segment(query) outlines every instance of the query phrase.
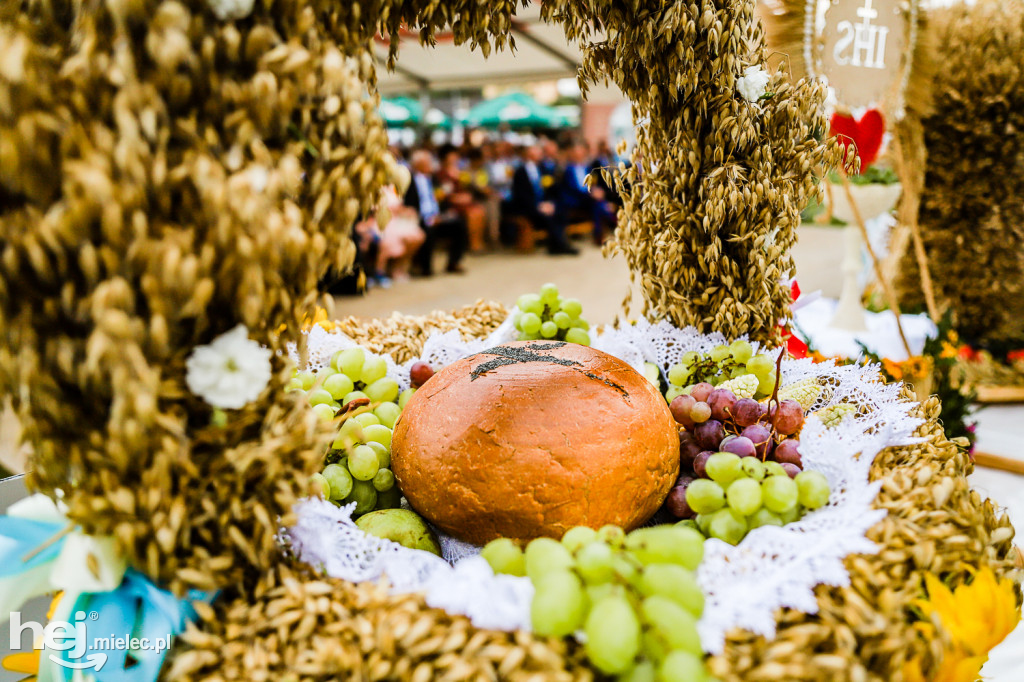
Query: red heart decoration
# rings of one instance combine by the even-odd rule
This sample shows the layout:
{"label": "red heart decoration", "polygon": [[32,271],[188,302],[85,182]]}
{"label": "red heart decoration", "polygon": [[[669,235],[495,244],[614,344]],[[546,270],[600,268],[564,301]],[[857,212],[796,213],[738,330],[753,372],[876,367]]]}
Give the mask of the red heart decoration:
{"label": "red heart decoration", "polygon": [[830,127],[830,135],[837,137],[844,148],[853,143],[861,160],[861,172],[865,171],[877,158],[882,142],[885,129],[885,123],[882,115],[877,109],[871,109],[864,113],[858,121],[851,116],[837,113],[833,114]]}

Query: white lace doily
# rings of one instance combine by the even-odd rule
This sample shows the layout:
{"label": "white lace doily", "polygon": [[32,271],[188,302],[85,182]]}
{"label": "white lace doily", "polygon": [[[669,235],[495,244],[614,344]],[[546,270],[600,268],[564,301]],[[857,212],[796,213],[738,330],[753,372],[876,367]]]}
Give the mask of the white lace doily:
{"label": "white lace doily", "polygon": [[[722,651],[725,633],[735,626],[771,638],[776,631],[775,611],[782,606],[813,614],[819,608],[812,589],[819,584],[846,586],[850,580],[842,559],[851,554],[877,552],[879,548],[864,536],[886,513],[871,506],[881,484],[868,482],[869,470],[876,454],[885,447],[913,443],[912,432],[921,421],[907,415],[913,404],[899,401],[900,385],[880,383],[877,368],[814,363],[808,359],[782,362],[782,386],[813,376],[825,387],[810,411],[845,402],[857,405],[858,411],[830,430],[810,415],[800,436],[804,467],[824,473],[832,489],[830,504],[787,526],[756,528],[736,547],[711,538],[705,544],[705,558],[698,570],[698,579],[706,595],[706,608],[699,625],[703,647],[712,654]],[[478,627],[507,630],[529,627],[529,604],[533,589],[527,579],[493,575],[483,560],[467,558],[473,547],[444,538],[444,558],[457,562],[454,567],[436,557],[364,535],[350,521],[348,512],[324,501],[306,501],[298,508],[299,524],[289,532],[298,556],[315,565],[322,565],[329,575],[354,581],[387,577],[396,591],[424,591],[429,604],[469,616]],[[680,330],[664,322],[654,325],[642,320],[634,325],[592,332],[593,346],[621,358],[639,370],[645,361],[656,363],[664,373],[689,350],[706,351],[726,341],[720,334],[701,335],[692,328]],[[508,321],[486,340],[462,341],[456,332],[431,335],[424,347],[424,359],[438,367],[511,338],[513,331]],[[330,334],[315,326],[309,337],[311,366],[352,342],[340,334]],[[408,386],[408,365],[398,366],[389,361],[389,370],[402,386]]]}

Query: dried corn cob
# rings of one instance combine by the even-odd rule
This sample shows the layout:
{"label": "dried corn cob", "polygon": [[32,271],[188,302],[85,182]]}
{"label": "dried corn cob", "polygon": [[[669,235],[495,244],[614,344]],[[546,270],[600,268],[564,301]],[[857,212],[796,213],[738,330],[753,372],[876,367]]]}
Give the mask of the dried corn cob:
{"label": "dried corn cob", "polygon": [[826,407],[814,413],[822,422],[828,428],[833,428],[838,425],[849,415],[855,414],[857,410],[856,406],[848,403],[841,403]]}
{"label": "dried corn cob", "polygon": [[731,390],[738,398],[753,398],[757,390],[758,382],[758,377],[752,374],[747,374],[721,383],[715,388]]}
{"label": "dried corn cob", "polygon": [[778,395],[779,401],[786,400],[794,400],[798,402],[805,411],[809,410],[822,391],[822,387],[817,383],[817,378],[811,377],[794,383],[780,389]]}

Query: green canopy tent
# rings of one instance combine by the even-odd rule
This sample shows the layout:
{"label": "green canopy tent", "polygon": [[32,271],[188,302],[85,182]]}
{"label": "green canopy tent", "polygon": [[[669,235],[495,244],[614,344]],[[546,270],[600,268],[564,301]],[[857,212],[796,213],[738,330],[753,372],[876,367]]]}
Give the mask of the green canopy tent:
{"label": "green canopy tent", "polygon": [[482,102],[471,109],[461,122],[468,127],[498,128],[506,125],[513,128],[560,128],[569,127],[571,123],[568,118],[551,107],[543,105],[524,92],[513,92]]}
{"label": "green canopy tent", "polygon": [[[418,100],[408,96],[397,96],[382,99],[379,111],[387,126],[393,128],[420,125],[424,120],[423,108]],[[432,108],[426,112],[425,123],[427,127],[449,128],[451,124],[450,118],[438,109]]]}

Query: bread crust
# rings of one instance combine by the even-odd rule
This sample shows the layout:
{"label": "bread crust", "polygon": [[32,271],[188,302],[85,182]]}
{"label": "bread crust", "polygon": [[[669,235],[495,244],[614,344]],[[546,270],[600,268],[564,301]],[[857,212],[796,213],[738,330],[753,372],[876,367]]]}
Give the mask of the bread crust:
{"label": "bread crust", "polygon": [[630,530],[650,518],[664,501],[679,472],[678,429],[662,396],[647,379],[617,358],[585,346],[553,341],[525,341],[506,344],[457,361],[436,374],[410,400],[394,429],[392,467],[400,487],[412,507],[446,533],[477,545],[502,536],[526,541],[539,536],[559,537],[572,526],[616,524]]}

